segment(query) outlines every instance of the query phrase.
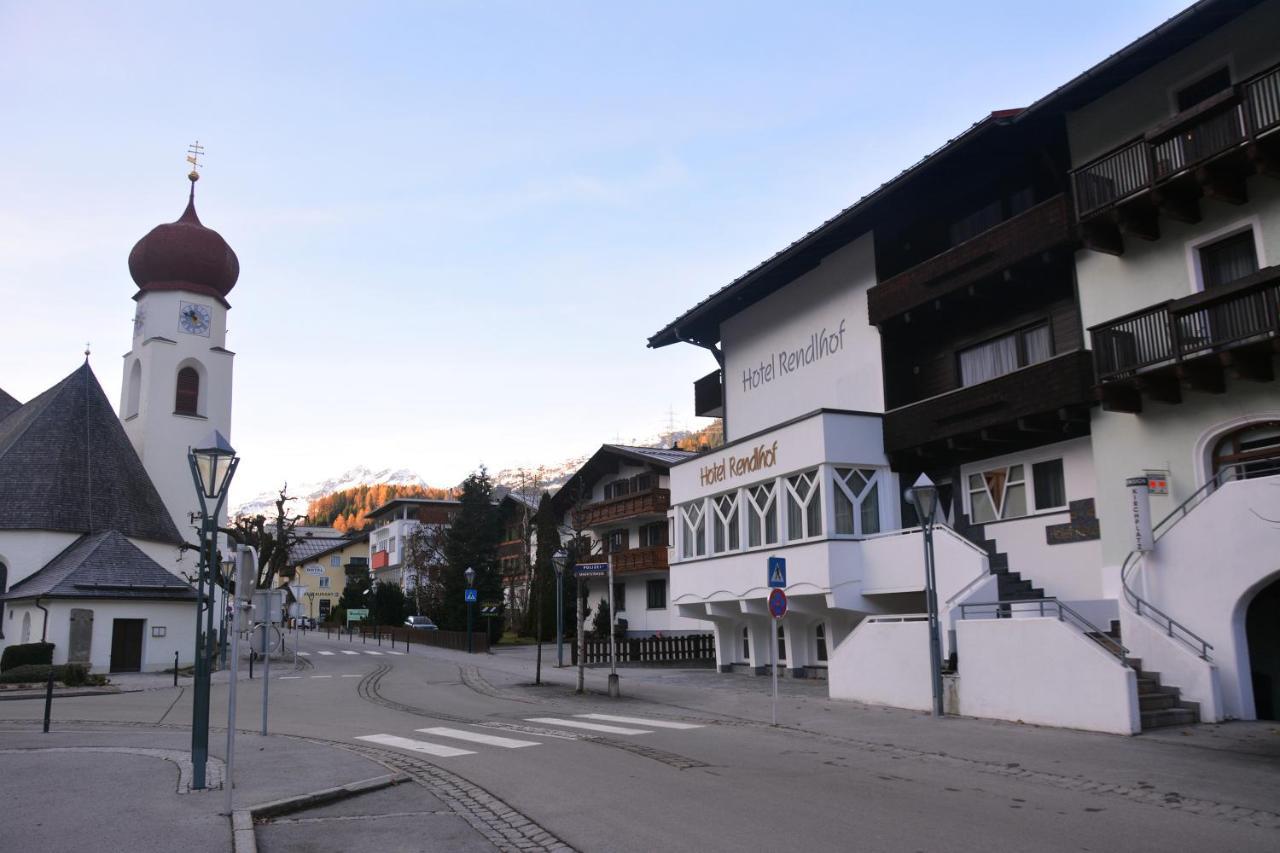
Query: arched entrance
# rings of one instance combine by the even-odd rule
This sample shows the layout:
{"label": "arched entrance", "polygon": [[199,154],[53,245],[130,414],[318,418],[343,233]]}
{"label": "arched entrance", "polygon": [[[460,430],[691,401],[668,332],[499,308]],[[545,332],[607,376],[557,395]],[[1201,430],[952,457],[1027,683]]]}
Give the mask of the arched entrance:
{"label": "arched entrance", "polygon": [[1272,420],[1255,422],[1226,434],[1217,441],[1212,454],[1212,473],[1217,474],[1230,465],[1233,469],[1226,479],[1252,478],[1280,474],[1280,421]]}
{"label": "arched entrance", "polygon": [[1248,657],[1257,720],[1280,720],[1280,579],[1276,579],[1259,591],[1247,609],[1245,622],[1248,648]]}

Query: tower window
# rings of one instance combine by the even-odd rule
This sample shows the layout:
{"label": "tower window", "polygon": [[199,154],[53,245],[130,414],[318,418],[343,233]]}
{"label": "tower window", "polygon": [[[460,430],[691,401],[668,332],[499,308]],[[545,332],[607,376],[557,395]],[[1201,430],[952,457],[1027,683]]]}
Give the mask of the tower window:
{"label": "tower window", "polygon": [[178,371],[176,384],[175,413],[179,414],[194,415],[198,414],[199,385],[200,381],[198,372],[193,367],[184,367]]}

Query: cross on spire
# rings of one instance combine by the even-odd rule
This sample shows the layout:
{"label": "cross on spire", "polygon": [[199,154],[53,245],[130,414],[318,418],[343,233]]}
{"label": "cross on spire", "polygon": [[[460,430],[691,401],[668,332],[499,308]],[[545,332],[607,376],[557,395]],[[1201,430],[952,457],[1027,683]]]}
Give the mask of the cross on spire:
{"label": "cross on spire", "polygon": [[192,169],[188,176],[191,181],[196,181],[199,177],[198,169],[203,165],[198,160],[206,153],[204,148],[197,140],[188,147],[188,152],[185,160],[191,165]]}

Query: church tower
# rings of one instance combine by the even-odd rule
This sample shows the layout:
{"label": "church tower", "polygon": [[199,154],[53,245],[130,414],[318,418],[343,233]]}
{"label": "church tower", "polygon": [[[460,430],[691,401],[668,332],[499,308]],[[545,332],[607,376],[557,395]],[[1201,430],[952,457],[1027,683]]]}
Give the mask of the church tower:
{"label": "church tower", "polygon": [[120,415],[127,434],[180,531],[186,537],[193,526],[188,515],[200,508],[187,459],[188,448],[204,446],[215,429],[230,440],[233,354],[226,347],[227,296],[237,281],[240,268],[235,254],[220,234],[202,225],[195,211],[194,190],[199,174],[190,172],[191,192],[185,211],[177,221],[155,227],[135,245],[129,256],[129,271],[138,288],[131,350],[125,355]]}

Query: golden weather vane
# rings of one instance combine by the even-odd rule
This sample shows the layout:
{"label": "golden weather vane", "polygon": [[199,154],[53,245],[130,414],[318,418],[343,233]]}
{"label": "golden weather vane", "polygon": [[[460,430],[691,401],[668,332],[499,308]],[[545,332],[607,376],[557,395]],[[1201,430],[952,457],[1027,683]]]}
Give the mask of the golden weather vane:
{"label": "golden weather vane", "polygon": [[203,156],[205,152],[204,147],[196,140],[193,144],[189,145],[186,160],[192,167],[191,171],[188,176],[190,180],[195,181],[199,179],[198,169],[202,167],[199,158]]}

